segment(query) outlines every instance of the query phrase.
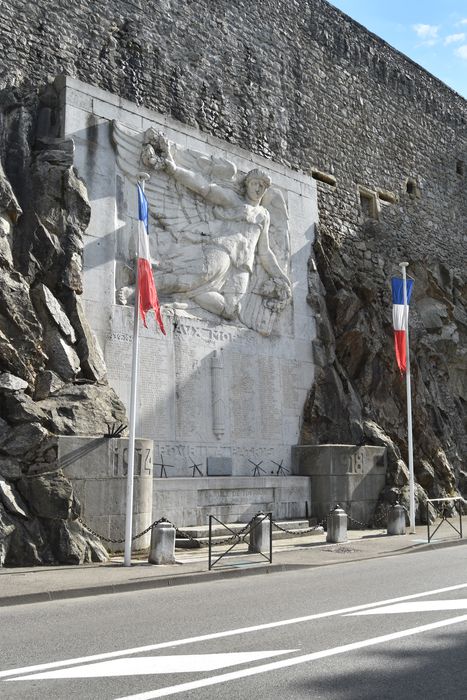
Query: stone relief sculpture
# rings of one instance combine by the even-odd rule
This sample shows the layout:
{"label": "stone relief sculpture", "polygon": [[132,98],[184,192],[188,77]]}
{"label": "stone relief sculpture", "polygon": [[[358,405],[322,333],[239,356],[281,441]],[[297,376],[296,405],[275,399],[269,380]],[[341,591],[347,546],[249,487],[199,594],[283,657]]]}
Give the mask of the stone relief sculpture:
{"label": "stone relief sculpture", "polygon": [[[271,180],[265,171],[255,169],[242,176],[238,174],[234,163],[224,158],[207,156],[169,141],[164,135],[151,128],[143,134],[136,134],[114,122],[113,136],[117,149],[117,162],[124,174],[134,180],[143,169],[151,176],[145,186],[151,214],[150,247],[159,295],[166,308],[184,309],[195,316],[207,312],[227,320],[236,320],[265,335],[270,335],[276,317],[292,299],[291,284],[287,273],[290,257],[287,207],[282,193],[271,185]],[[116,294],[117,304],[133,303],[134,287],[131,283],[119,287]]]}

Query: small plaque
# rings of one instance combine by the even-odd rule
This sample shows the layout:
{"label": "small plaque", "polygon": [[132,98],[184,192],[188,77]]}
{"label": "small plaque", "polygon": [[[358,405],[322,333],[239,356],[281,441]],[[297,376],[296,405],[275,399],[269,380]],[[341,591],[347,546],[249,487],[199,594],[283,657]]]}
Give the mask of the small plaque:
{"label": "small plaque", "polygon": [[232,476],[232,459],[229,457],[207,457],[207,476]]}

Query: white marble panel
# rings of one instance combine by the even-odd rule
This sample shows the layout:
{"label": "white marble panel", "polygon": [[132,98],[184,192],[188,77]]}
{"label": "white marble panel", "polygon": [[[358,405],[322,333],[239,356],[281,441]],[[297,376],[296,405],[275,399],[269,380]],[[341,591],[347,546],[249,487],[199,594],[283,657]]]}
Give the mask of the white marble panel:
{"label": "white marble panel", "polygon": [[[114,118],[128,130],[130,141],[152,125],[180,148],[233,162],[240,174],[259,167],[265,169],[282,194],[287,207],[290,242],[290,260],[287,272],[292,288],[292,301],[278,314],[269,336],[263,335],[236,318],[230,321],[192,308],[162,307],[167,336],[162,336],[150,312],[147,330],[140,325],[140,373],[138,381],[138,435],[155,441],[154,472],[159,477],[163,460],[168,477],[190,477],[195,463],[204,475],[208,456],[232,459],[233,475],[252,476],[256,464],[264,475],[275,474],[282,460],[284,468],[290,468],[292,446],[297,444],[305,400],[314,378],[312,343],[315,333],[314,315],[306,300],[308,292],[307,271],[317,217],[315,182],[311,178],[259,157],[155,113],[73,79],[66,79],[65,133],[76,142],[75,165],[87,185],[92,208],[91,222],[85,240],[84,265],[84,304],[90,323],[104,348],[110,382],[128,407],[133,329],[133,306],[117,306],[115,290],[130,280],[137,217],[135,187],[117,164],[111,129]],[[159,211],[151,211],[150,226],[156,227]]]}

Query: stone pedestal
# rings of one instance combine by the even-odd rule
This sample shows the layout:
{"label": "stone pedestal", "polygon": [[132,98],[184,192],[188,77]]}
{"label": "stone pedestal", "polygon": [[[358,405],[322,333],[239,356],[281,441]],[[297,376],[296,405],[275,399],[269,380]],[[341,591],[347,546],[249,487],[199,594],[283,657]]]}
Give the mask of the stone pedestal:
{"label": "stone pedestal", "polygon": [[311,515],[321,520],[327,516],[331,508],[338,502],[349,516],[359,522],[366,524],[370,522],[381,491],[385,484],[386,472],[386,448],[377,446],[333,445],[311,445],[292,448],[292,461],[294,472],[311,477]]}
{"label": "stone pedestal", "polygon": [[[128,439],[119,438],[60,436],[58,440],[58,451],[59,463],[64,473],[70,480],[81,504],[83,521],[98,533],[110,539],[125,539],[125,520],[128,453]],[[136,439],[133,517],[133,533],[138,534],[152,523],[153,466],[152,462],[153,444],[151,440]],[[150,532],[134,542],[133,550],[149,548]],[[110,551],[122,551],[125,545],[102,542]]]}
{"label": "stone pedestal", "polygon": [[398,504],[390,509],[388,513],[387,532],[388,535],[404,535],[406,532],[406,511],[404,507]]}
{"label": "stone pedestal", "polygon": [[249,552],[256,553],[261,553],[269,555],[271,546],[271,525],[269,517],[265,517],[262,515],[255,518],[251,525],[249,540]]}
{"label": "stone pedestal", "polygon": [[152,531],[150,549],[148,560],[150,564],[161,565],[176,564],[175,555],[175,538],[176,532],[173,526],[168,522],[160,522]]}
{"label": "stone pedestal", "polygon": [[330,543],[339,543],[347,541],[347,514],[338,505],[329,513],[327,520],[327,532],[326,541]]}
{"label": "stone pedestal", "polygon": [[154,478],[153,515],[152,521],[165,517],[179,527],[202,525],[207,525],[209,515],[213,515],[225,523],[248,522],[258,511],[273,512],[273,519],[305,518],[310,497],[310,477],[288,476],[235,477],[220,477]]}

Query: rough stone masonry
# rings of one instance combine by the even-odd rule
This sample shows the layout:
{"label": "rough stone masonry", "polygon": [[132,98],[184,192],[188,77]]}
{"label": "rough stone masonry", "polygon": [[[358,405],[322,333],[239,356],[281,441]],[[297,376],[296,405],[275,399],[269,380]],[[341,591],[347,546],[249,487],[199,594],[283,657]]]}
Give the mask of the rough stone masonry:
{"label": "rough stone masonry", "polygon": [[[0,560],[9,563],[80,560],[91,557],[91,542],[79,533],[71,537],[78,505],[54,463],[53,433],[85,433],[91,405],[95,430],[104,429],[106,421],[123,419],[123,408],[106,383],[98,353],[79,305],[82,237],[89,215],[84,186],[73,169],[72,144],[62,141],[51,79],[64,72],[314,177],[319,181],[320,226],[309,270],[310,301],[319,323],[314,352],[319,370],[307,401],[301,439],[303,443],[344,442],[388,445],[388,487],[381,499],[390,499],[396,490],[406,491],[405,389],[394,364],[391,333],[389,281],[399,260],[407,260],[416,281],[411,316],[415,459],[418,501],[465,491],[467,368],[466,191],[466,103],[463,98],[323,0],[267,0],[235,3],[181,0],[85,0],[75,4],[62,0],[2,0],[0,102],[1,215],[0,296],[0,418]],[[53,514],[42,504],[57,503]],[[42,497],[53,490],[57,498]]]}

